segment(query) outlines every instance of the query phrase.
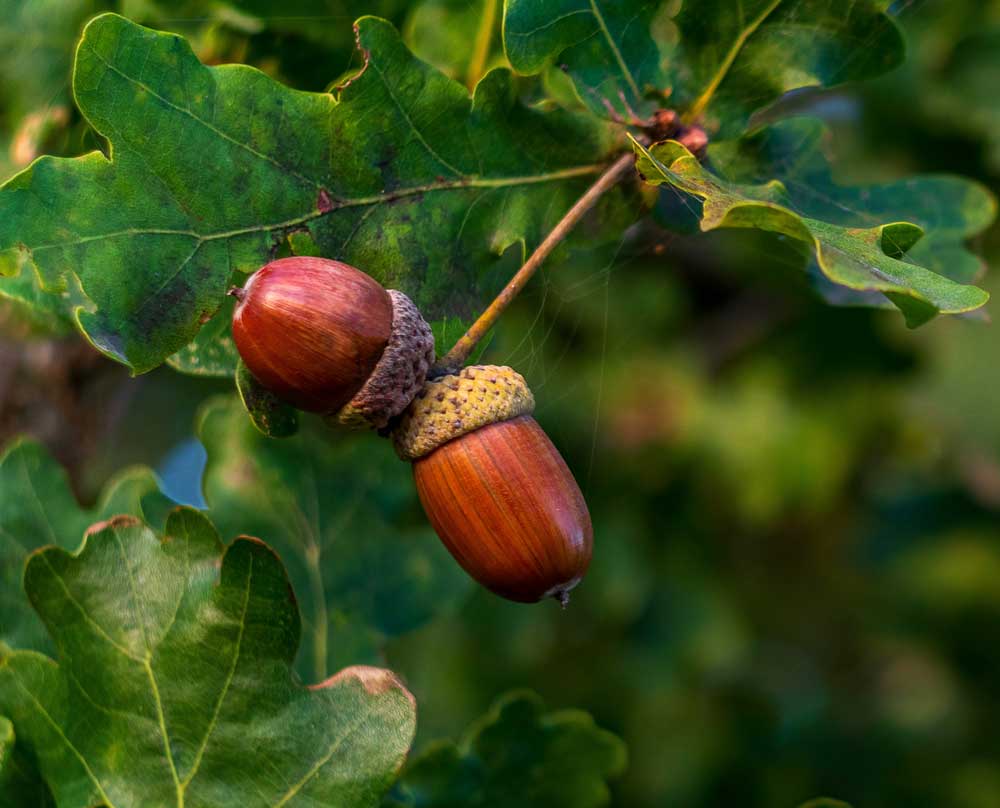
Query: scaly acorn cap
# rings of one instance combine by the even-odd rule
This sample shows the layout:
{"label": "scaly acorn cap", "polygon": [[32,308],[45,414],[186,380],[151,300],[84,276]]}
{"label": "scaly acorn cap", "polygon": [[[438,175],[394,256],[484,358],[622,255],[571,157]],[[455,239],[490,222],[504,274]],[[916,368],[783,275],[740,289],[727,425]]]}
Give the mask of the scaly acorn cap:
{"label": "scaly acorn cap", "polygon": [[404,293],[394,290],[386,290],[391,302],[393,314],[390,337],[380,358],[363,386],[347,405],[326,418],[329,422],[353,428],[365,428],[384,429],[390,421],[404,411],[423,386],[428,372],[435,359],[435,350],[433,333],[417,307]]}
{"label": "scaly acorn cap", "polygon": [[397,454],[402,460],[414,461],[452,440],[491,424],[531,414],[534,409],[534,398],[523,377],[510,367],[484,365],[465,367],[456,374],[450,374],[427,382],[402,415],[391,434]]}

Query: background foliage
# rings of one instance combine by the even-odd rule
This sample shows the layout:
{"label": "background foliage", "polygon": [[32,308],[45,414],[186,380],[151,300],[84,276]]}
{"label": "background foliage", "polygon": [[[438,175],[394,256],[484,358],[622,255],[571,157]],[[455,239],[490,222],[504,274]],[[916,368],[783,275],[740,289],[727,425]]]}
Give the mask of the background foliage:
{"label": "background foliage", "polygon": [[[106,479],[134,462],[153,466],[167,496],[207,508],[226,536],[257,531],[280,552],[299,593],[305,631],[321,605],[335,618],[326,654],[303,650],[296,663],[306,682],[347,662],[384,662],[402,677],[421,705],[415,755],[390,804],[446,804],[506,771],[489,751],[507,720],[559,727],[531,698],[495,703],[499,693],[521,686],[538,691],[548,710],[582,709],[628,745],[627,769],[610,783],[614,805],[793,806],[822,793],[864,806],[1000,806],[1000,746],[996,692],[1000,659],[990,639],[1000,620],[996,583],[1000,562],[1000,386],[996,379],[997,328],[977,320],[939,318],[912,332],[886,312],[825,306],[805,283],[796,246],[745,230],[696,231],[702,211],[688,198],[666,192],[654,202],[672,230],[643,225],[604,245],[558,253],[493,335],[486,356],[525,372],[540,404],[537,415],[581,481],[595,521],[596,564],[568,610],[518,607],[463,585],[424,529],[405,472],[373,438],[302,435],[330,475],[301,463],[303,443],[264,443],[239,415],[230,384],[182,376],[165,367],[138,379],[79,348],[76,337],[27,341],[38,327],[24,301],[37,291],[5,280],[7,341],[0,348],[0,431],[35,434],[67,468],[77,495],[99,512]],[[1000,190],[995,101],[989,78],[1000,63],[1000,6],[970,2],[901,2],[890,9],[909,42],[907,63],[882,78],[846,89],[802,92],[780,103],[821,118],[827,129],[796,125],[778,131],[797,152],[823,159],[777,173],[795,203],[857,212],[857,199],[829,194],[831,186],[889,188],[913,172],[958,172]],[[134,1],[115,6],[135,19],[188,36],[203,63],[246,61],[302,90],[320,91],[358,67],[349,23],[362,12],[392,19],[421,55],[468,84],[475,34],[435,44],[418,32],[465,10],[452,3],[286,3],[287,14],[269,19],[266,4]],[[6,152],[10,166],[40,152],[78,154],[101,143],[68,105],[67,63],[37,96],[14,60],[2,63],[3,139],[27,150]],[[969,236],[994,264],[1000,248],[980,209],[947,204],[940,230],[949,237],[919,243],[919,261],[965,284],[982,268],[961,245]],[[538,60],[539,77],[517,85],[523,100],[544,90],[572,106],[572,84],[605,55],[592,53],[559,63]],[[310,548],[296,541],[350,546],[322,598],[309,584]],[[719,154],[729,180],[757,183],[768,142],[754,152]],[[579,742],[607,774],[622,770],[624,753],[599,738]],[[337,490],[362,510],[340,515],[329,492]],[[484,68],[501,61],[494,32],[487,40]],[[80,23],[98,7],[62,0],[61,9],[77,8]],[[738,126],[748,111],[726,106],[719,114]],[[904,217],[927,228],[926,213],[910,204]],[[873,226],[900,218],[888,201]],[[28,115],[42,111],[42,126],[25,127]],[[405,592],[407,610],[385,609]],[[203,485],[193,481],[208,456]],[[392,522],[393,535],[369,527]],[[487,713],[487,729],[468,726]]]}

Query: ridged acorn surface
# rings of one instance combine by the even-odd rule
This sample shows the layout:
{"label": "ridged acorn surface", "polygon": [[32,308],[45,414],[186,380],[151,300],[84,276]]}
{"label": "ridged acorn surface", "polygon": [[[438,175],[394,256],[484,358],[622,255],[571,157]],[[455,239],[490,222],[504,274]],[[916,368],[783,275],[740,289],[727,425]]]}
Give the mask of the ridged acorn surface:
{"label": "ridged acorn surface", "polygon": [[302,256],[275,260],[254,273],[243,288],[232,290],[238,301],[233,314],[233,337],[244,364],[261,385],[286,402],[306,411],[322,413],[343,424],[382,428],[408,405],[423,383],[435,353],[431,331],[412,302],[402,293],[386,289],[365,273],[340,261]]}
{"label": "ridged acorn surface", "polygon": [[473,578],[498,595],[523,603],[554,597],[565,604],[570,590],[583,578],[591,560],[593,539],[591,521],[582,493],[559,452],[531,415],[535,401],[521,376],[508,367],[474,366],[427,383],[400,420],[392,436],[401,457],[411,460],[418,494],[430,522],[456,560]]}

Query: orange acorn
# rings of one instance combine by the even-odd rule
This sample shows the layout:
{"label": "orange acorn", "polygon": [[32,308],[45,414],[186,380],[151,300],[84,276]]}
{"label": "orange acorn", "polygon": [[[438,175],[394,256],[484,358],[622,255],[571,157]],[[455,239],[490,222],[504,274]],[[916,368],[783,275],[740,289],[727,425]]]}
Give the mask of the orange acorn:
{"label": "orange acorn", "polygon": [[562,457],[532,416],[535,401],[523,378],[509,367],[473,366],[427,383],[404,413],[392,434],[399,456],[412,461],[418,494],[431,524],[455,559],[471,576],[493,592],[514,601],[533,602],[552,596],[565,605],[570,590],[583,578],[591,560],[593,537],[591,522],[582,493]]}

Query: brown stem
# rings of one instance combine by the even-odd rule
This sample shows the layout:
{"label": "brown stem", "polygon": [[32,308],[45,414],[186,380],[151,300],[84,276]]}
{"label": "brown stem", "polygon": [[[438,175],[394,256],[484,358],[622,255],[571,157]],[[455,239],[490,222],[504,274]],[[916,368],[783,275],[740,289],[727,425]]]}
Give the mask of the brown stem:
{"label": "brown stem", "polygon": [[444,357],[435,364],[431,375],[442,375],[456,370],[462,367],[477,344],[493,327],[501,315],[535,273],[547,257],[603,195],[622,179],[634,163],[634,155],[629,152],[620,156],[576,202],[535,250],[506,286]]}

